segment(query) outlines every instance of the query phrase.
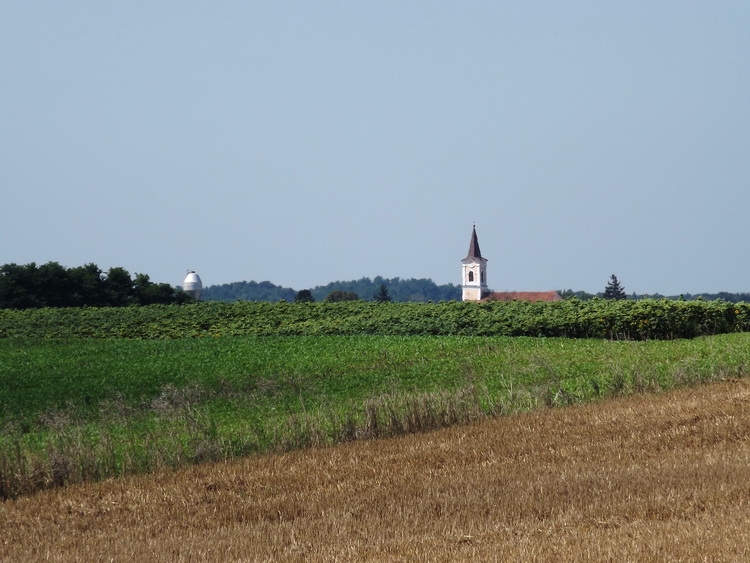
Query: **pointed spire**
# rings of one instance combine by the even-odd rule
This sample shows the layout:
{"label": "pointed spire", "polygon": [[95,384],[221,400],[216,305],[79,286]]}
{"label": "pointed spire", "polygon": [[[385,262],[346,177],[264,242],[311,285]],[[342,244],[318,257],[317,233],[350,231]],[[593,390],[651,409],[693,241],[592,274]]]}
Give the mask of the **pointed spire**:
{"label": "pointed spire", "polygon": [[482,258],[477,236],[476,232],[476,228],[474,224],[473,228],[470,245],[468,253],[467,258]]}

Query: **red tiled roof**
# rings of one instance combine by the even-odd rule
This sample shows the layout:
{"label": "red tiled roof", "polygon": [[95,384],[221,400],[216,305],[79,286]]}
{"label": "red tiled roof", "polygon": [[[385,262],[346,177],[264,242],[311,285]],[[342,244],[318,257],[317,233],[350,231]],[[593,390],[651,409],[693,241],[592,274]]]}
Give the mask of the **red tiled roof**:
{"label": "red tiled roof", "polygon": [[495,301],[511,301],[515,300],[528,301],[539,301],[550,302],[562,300],[562,297],[555,291],[550,291],[548,292],[494,292],[481,299],[480,302]]}

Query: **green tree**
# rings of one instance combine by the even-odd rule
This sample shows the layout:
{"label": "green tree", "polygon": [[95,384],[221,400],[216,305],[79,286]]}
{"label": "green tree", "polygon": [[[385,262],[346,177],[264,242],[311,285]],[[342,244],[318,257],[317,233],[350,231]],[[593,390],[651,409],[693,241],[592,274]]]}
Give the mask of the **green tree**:
{"label": "green tree", "polygon": [[275,285],[268,281],[263,281],[259,283],[254,281],[244,281],[218,285],[212,285],[204,288],[202,294],[202,300],[207,301],[225,301],[229,302],[241,300],[246,301],[260,301],[277,302],[281,300],[288,301],[294,301],[296,293],[295,290]]}
{"label": "green tree", "polygon": [[174,303],[176,299],[175,289],[170,284],[164,283],[157,283],[151,282],[148,274],[136,274],[134,280],[134,285],[136,300],[139,305],[162,304],[167,304]]}
{"label": "green tree", "polygon": [[326,296],[324,300],[330,302],[355,301],[359,300],[359,296],[355,293],[342,290],[333,290]]}
{"label": "green tree", "polygon": [[73,287],[71,298],[71,304],[75,306],[104,306],[108,305],[105,284],[102,272],[98,266],[92,263],[69,269]]}
{"label": "green tree", "polygon": [[595,295],[581,290],[577,291],[570,289],[564,290],[558,290],[558,294],[564,299],[570,299],[589,300],[596,296]]}
{"label": "green tree", "polygon": [[377,302],[383,303],[386,302],[390,302],[391,298],[388,292],[388,290],[385,284],[381,282],[378,292],[373,295],[373,299]]}
{"label": "green tree", "polygon": [[106,277],[95,263],[67,269],[56,262],[50,262],[38,267],[34,262],[26,265],[7,264],[0,266],[0,308],[22,309],[48,307],[74,307],[89,306],[98,307],[156,304],[184,303],[193,301],[192,297],[166,283],[157,284],[150,281],[148,275],[138,273],[133,281],[126,269],[120,267],[110,268]]}
{"label": "green tree", "polygon": [[36,276],[37,268],[35,263],[31,263],[27,265],[20,265],[13,263],[3,265],[0,269],[0,306],[3,308],[24,309],[44,306],[37,295],[36,288]]}
{"label": "green tree", "polygon": [[36,269],[34,286],[36,294],[41,303],[46,307],[62,307],[71,305],[70,298],[72,289],[71,278],[68,270],[56,262],[49,262],[40,266]]}
{"label": "green tree", "polygon": [[622,300],[627,298],[626,293],[624,287],[622,287],[617,278],[616,275],[612,274],[608,283],[605,289],[603,297],[606,299]]}
{"label": "green tree", "polygon": [[121,267],[114,267],[109,270],[104,281],[105,292],[107,297],[107,304],[111,306],[126,306],[132,304],[135,299],[135,292],[134,283],[128,271]]}
{"label": "green tree", "polygon": [[314,302],[315,299],[310,289],[304,289],[297,292],[294,299],[295,302]]}

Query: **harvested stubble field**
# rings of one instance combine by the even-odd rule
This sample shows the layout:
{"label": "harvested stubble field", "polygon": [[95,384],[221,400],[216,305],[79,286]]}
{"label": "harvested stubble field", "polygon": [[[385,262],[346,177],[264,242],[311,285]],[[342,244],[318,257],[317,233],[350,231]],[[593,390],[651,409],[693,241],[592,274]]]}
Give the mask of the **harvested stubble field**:
{"label": "harvested stubble field", "polygon": [[722,561],[750,559],[750,380],[733,380],[662,393],[631,396],[585,405],[539,410],[434,432],[191,467],[177,472],[131,477],[43,492],[0,504],[0,559],[10,561],[341,560],[511,560]]}

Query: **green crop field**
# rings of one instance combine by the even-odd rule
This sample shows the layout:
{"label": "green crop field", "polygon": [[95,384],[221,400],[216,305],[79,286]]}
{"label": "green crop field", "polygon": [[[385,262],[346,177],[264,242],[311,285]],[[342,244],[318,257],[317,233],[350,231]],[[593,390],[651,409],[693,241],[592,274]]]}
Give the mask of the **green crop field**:
{"label": "green crop field", "polygon": [[0,338],[0,496],[9,497],[55,485],[255,453],[418,431],[541,406],[564,405],[632,391],[651,390],[745,375],[750,333],[730,334],[669,341],[640,341],[490,336],[361,335],[275,336],[224,336],[217,332],[210,337],[169,339],[103,338]]}
{"label": "green crop field", "polygon": [[418,303],[378,303],[361,301],[336,303],[263,303],[259,302],[201,303],[180,306],[166,305],[112,308],[69,308],[14,310],[0,310],[0,338],[106,338],[175,339],[223,336],[362,335],[525,336],[623,339],[630,340],[690,338],[705,335],[750,331],[750,304],[744,303],[655,300],[602,300],[579,301],[574,299],[550,303],[521,301],[481,303],[462,302]]}
{"label": "green crop field", "polygon": [[274,303],[201,303],[179,306],[0,310],[0,497],[9,497],[52,486],[216,459],[430,429],[540,406],[565,405],[633,391],[653,390],[746,374],[750,305],[715,302],[572,300],[553,303]]}

